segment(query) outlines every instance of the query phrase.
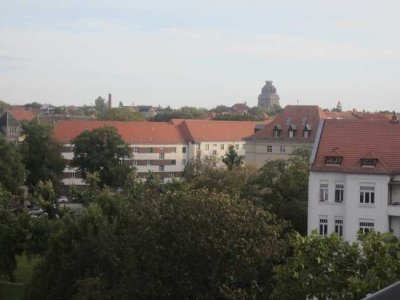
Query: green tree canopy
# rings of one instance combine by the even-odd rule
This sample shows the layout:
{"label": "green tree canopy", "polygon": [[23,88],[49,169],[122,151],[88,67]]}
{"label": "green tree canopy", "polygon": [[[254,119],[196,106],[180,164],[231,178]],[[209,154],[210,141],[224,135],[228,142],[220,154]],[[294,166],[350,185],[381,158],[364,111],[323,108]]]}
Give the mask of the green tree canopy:
{"label": "green tree canopy", "polygon": [[122,187],[128,174],[131,170],[129,166],[122,163],[124,159],[132,158],[132,150],[123,140],[114,127],[102,127],[89,131],[85,131],[75,138],[72,142],[74,145],[74,157],[72,164],[79,168],[84,177],[86,177],[87,172],[98,172],[101,181],[101,185],[107,185],[111,187]]}
{"label": "green tree canopy", "polygon": [[202,108],[190,107],[183,107],[179,109],[172,109],[168,108],[163,110],[163,111],[158,112],[156,116],[153,117],[152,121],[164,122],[168,122],[172,119],[205,119],[208,117],[208,113],[207,109]]}
{"label": "green tree canopy", "polygon": [[11,105],[8,103],[4,101],[0,100],[0,115],[7,110],[11,108]]}
{"label": "green tree canopy", "polygon": [[275,276],[276,287],[273,294],[273,299],[336,299],[360,299],[366,297],[368,293],[375,292],[395,282],[400,280],[400,240],[389,233],[383,234],[372,232],[361,237],[359,241],[350,244],[334,234],[328,237],[324,237],[314,234],[307,237],[298,236],[294,243],[293,255],[286,263],[276,267]]}
{"label": "green tree canopy", "polygon": [[233,145],[230,145],[227,152],[222,160],[225,165],[227,166],[228,170],[231,170],[236,167],[240,167],[241,166],[243,162],[242,159],[235,150]]}
{"label": "green tree canopy", "polygon": [[272,267],[281,260],[285,252],[287,243],[284,237],[284,225],[272,215],[255,207],[250,203],[232,198],[226,195],[193,190],[180,192],[167,193],[158,197],[150,197],[142,201],[126,200],[106,192],[97,199],[79,219],[65,219],[63,230],[53,238],[48,252],[34,274],[28,295],[29,299],[229,299],[264,298],[271,292],[271,277]]}
{"label": "green tree canopy", "polygon": [[7,190],[15,194],[20,186],[24,184],[25,178],[25,168],[22,162],[22,159],[15,145],[7,143],[4,138],[0,135],[0,184]]}
{"label": "green tree canopy", "polygon": [[99,114],[97,117],[98,120],[109,121],[135,121],[144,120],[142,116],[138,113],[130,110],[127,108],[120,107],[122,108],[111,108]]}
{"label": "green tree canopy", "polygon": [[23,124],[23,133],[25,137],[21,147],[21,152],[25,166],[28,172],[26,182],[32,188],[36,186],[39,181],[52,181],[55,187],[59,186],[63,171],[65,167],[65,163],[61,153],[61,145],[56,142],[52,136],[51,126],[38,124],[35,120],[31,122]]}
{"label": "green tree canopy", "polygon": [[300,148],[294,151],[294,152],[289,160],[278,159],[266,162],[256,175],[252,177],[242,189],[242,197],[250,199],[256,204],[278,215],[279,217],[291,222],[294,228],[302,234],[306,234],[307,228],[307,203],[308,197],[309,149],[304,148]]}

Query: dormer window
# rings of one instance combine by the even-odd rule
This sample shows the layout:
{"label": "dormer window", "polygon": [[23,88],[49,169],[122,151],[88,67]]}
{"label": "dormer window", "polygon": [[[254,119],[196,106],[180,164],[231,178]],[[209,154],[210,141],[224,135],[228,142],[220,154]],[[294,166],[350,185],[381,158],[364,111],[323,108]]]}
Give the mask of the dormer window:
{"label": "dormer window", "polygon": [[370,159],[361,159],[361,166],[364,167],[375,167],[377,163],[377,159],[373,159],[369,158]]}
{"label": "dormer window", "polygon": [[281,126],[280,124],[276,124],[273,130],[273,136],[276,138],[280,136],[281,130]]}
{"label": "dormer window", "polygon": [[310,137],[311,127],[311,125],[307,124],[304,129],[303,132],[303,137],[307,139]]}
{"label": "dormer window", "polygon": [[292,124],[289,126],[288,132],[288,136],[289,138],[293,138],[295,134],[297,127],[296,129],[296,125]]}
{"label": "dormer window", "polygon": [[340,166],[342,162],[342,157],[340,156],[326,156],[325,160],[325,164],[328,165]]}

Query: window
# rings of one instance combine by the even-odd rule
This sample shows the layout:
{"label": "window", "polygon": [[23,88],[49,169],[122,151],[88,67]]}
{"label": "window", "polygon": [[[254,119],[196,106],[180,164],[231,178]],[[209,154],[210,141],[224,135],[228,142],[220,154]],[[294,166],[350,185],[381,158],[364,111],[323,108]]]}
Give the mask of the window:
{"label": "window", "polygon": [[319,234],[325,236],[327,235],[328,231],[328,220],[327,216],[320,216],[319,221]]}
{"label": "window", "polygon": [[377,163],[377,159],[361,159],[361,166],[364,167],[375,167]]}
{"label": "window", "polygon": [[209,150],[209,144],[205,144],[205,150]]}
{"label": "window", "polygon": [[176,160],[171,160],[171,165],[176,165]]}
{"label": "window", "polygon": [[133,163],[131,163],[135,166],[139,165],[138,164],[138,161],[137,160],[133,160]]}
{"label": "window", "polygon": [[285,146],[280,146],[280,153],[285,153],[286,151]]}
{"label": "window", "polygon": [[340,156],[326,156],[325,160],[325,164],[328,165],[341,165],[342,161],[342,157]]}
{"label": "window", "polygon": [[294,136],[294,131],[293,130],[289,130],[288,132],[288,136],[289,138],[293,138]]}
{"label": "window", "polygon": [[239,144],[235,144],[235,149],[238,150],[239,150]]}
{"label": "window", "polygon": [[272,145],[267,145],[267,152],[271,153],[272,151]]}
{"label": "window", "polygon": [[186,159],[182,159],[182,165],[186,165]]}
{"label": "window", "polygon": [[221,144],[220,147],[221,150],[224,150],[225,146],[224,144]]}
{"label": "window", "polygon": [[138,147],[133,147],[133,153],[137,153],[138,151]]}
{"label": "window", "polygon": [[308,139],[309,137],[309,131],[308,130],[304,130],[303,135],[304,138]]}
{"label": "window", "polygon": [[371,185],[361,185],[360,188],[360,203],[363,204],[374,204],[375,202],[375,187]]}
{"label": "window", "polygon": [[328,201],[328,182],[326,181],[321,181],[320,184],[320,197],[319,197],[322,202]]}
{"label": "window", "polygon": [[335,220],[335,233],[339,235],[341,237],[343,237],[343,229],[344,223],[342,218],[338,218],[336,219]]}
{"label": "window", "polygon": [[162,172],[164,172],[165,168],[165,166],[164,165],[160,165],[159,167],[159,171]]}
{"label": "window", "polygon": [[374,230],[374,220],[368,219],[360,219],[359,222],[359,231],[364,234],[368,234],[367,233]]}
{"label": "window", "polygon": [[182,147],[182,153],[186,153],[186,147]]}
{"label": "window", "polygon": [[273,132],[273,136],[276,138],[280,136],[280,131],[276,129],[274,129]]}
{"label": "window", "polygon": [[165,160],[165,153],[160,153],[159,155],[159,159],[163,160],[164,158]]}
{"label": "window", "polygon": [[212,150],[212,155],[217,155],[217,150]]}
{"label": "window", "polygon": [[342,183],[336,183],[335,188],[335,202],[340,203],[342,203],[344,199],[344,184]]}
{"label": "window", "polygon": [[146,161],[147,166],[150,166],[151,165],[151,161],[149,160]]}

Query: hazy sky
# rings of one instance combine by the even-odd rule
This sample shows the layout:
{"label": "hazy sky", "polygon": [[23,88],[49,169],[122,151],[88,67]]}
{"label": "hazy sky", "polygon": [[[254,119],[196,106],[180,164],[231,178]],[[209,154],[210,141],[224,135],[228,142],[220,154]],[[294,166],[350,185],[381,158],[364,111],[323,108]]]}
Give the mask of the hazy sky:
{"label": "hazy sky", "polygon": [[112,93],[115,106],[121,99],[125,105],[133,103],[178,107],[186,105],[210,108],[220,104],[230,105],[245,101],[251,106],[256,105],[258,96],[265,80],[273,80],[281,99],[281,105],[294,104],[315,104],[332,109],[340,99],[345,109],[399,110],[400,90],[400,16],[400,2],[380,0],[322,1],[213,0],[181,0],[138,1],[50,0],[0,0],[0,98],[15,105],[35,101],[57,105],[70,104],[92,104],[97,96]]}

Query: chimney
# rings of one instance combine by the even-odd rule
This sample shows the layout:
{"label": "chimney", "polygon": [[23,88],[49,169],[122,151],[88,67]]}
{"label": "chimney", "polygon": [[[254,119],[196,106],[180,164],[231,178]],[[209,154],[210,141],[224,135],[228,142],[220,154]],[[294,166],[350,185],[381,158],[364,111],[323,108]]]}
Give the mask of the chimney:
{"label": "chimney", "polygon": [[398,123],[399,121],[398,117],[395,111],[393,111],[392,118],[391,119],[391,123]]}
{"label": "chimney", "polygon": [[112,106],[112,95],[110,92],[108,95],[108,108],[110,109]]}

